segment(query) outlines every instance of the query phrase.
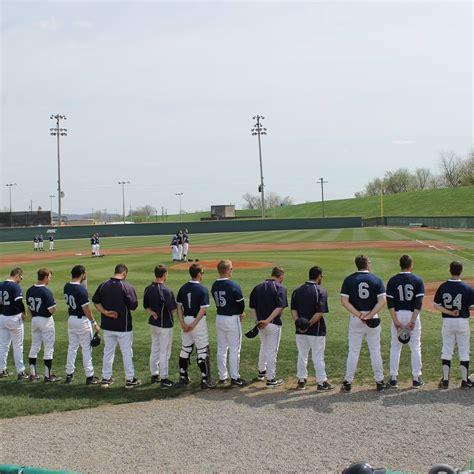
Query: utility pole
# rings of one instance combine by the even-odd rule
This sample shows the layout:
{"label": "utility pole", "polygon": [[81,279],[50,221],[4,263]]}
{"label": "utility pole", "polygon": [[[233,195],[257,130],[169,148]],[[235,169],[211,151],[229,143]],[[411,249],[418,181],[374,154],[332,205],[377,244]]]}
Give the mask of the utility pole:
{"label": "utility pole", "polygon": [[130,181],[119,181],[118,184],[122,186],[122,211],[123,223],[125,223],[125,199],[124,188],[126,184],[130,184]]}
{"label": "utility pole", "polygon": [[329,182],[324,180],[323,178],[320,178],[316,181],[320,183],[321,187],[322,205],[322,217],[325,217],[324,200],[324,184],[326,184]]}
{"label": "utility pole", "polygon": [[265,117],[257,115],[252,118],[257,121],[256,122],[251,130],[251,134],[254,136],[255,134],[258,138],[259,159],[260,169],[260,184],[258,187],[258,189],[261,194],[261,199],[262,219],[266,218],[265,217],[265,206],[264,187],[263,166],[262,162],[261,141],[261,135],[267,135],[267,129],[262,126],[261,121]]}
{"label": "utility pole", "polygon": [[179,208],[180,222],[182,222],[182,201],[181,201],[183,194],[183,192],[179,192],[181,193],[175,193],[175,195],[179,197]]}
{"label": "utility pole", "polygon": [[7,183],[5,186],[9,188],[9,204],[10,222],[10,227],[13,227],[12,212],[12,187],[18,185],[15,183]]}
{"label": "utility pole", "polygon": [[57,196],[50,194],[49,196],[50,200],[50,204],[51,220],[51,225],[53,225],[53,198]]}
{"label": "utility pole", "polygon": [[62,213],[61,200],[64,196],[64,193],[61,189],[60,152],[60,136],[67,136],[67,129],[63,128],[60,128],[60,121],[68,118],[63,115],[57,114],[55,115],[51,115],[49,119],[56,120],[56,127],[50,129],[50,135],[57,137],[57,157],[58,179],[58,189],[57,187],[58,195],[58,226],[61,226],[62,222]]}

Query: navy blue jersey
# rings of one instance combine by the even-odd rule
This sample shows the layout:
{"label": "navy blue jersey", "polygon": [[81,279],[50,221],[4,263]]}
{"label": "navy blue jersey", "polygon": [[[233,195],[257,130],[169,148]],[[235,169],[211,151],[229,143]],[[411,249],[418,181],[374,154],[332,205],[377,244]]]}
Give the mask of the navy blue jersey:
{"label": "navy blue jersey", "polygon": [[[287,297],[287,291],[285,287],[273,279],[267,279],[256,286],[251,292],[249,300],[249,307],[255,310],[257,315],[257,320],[266,320],[274,310],[278,307],[284,308],[288,306]],[[282,325],[281,316],[279,315],[271,322],[277,325]]]}
{"label": "navy blue jersey", "polygon": [[196,317],[201,308],[205,308],[209,307],[209,293],[207,287],[196,281],[190,281],[183,285],[180,289],[177,296],[177,300],[178,304],[182,305],[184,316],[192,316]]}
{"label": "navy blue jersey", "polygon": [[43,240],[44,240],[42,236],[41,235],[38,239],[38,242],[43,242]]}
{"label": "navy blue jersey", "polygon": [[80,283],[76,282],[67,282],[64,287],[64,297],[66,304],[68,308],[68,312],[69,316],[78,316],[82,317],[86,315],[83,310],[83,306],[89,305],[89,301],[87,289],[83,287]]}
{"label": "navy blue jersey", "polygon": [[178,244],[178,237],[179,236],[175,235],[172,237],[171,244],[169,245],[173,246],[177,246]]}
{"label": "navy blue jersey", "polygon": [[240,286],[234,281],[227,278],[221,278],[223,279],[218,279],[212,284],[211,293],[214,299],[217,309],[217,314],[226,316],[239,315],[243,312],[245,307],[243,294]]}
{"label": "navy blue jersey", "polygon": [[35,236],[33,240],[34,243],[37,243],[38,241],[38,237]]}
{"label": "navy blue jersey", "polygon": [[[466,318],[470,317],[469,309],[474,307],[474,289],[463,281],[450,279],[443,283],[442,283],[436,292],[433,302],[449,310],[459,310],[459,317]],[[457,318],[455,317],[442,312],[442,318]]]}
{"label": "navy blue jersey", "polygon": [[184,233],[183,236],[183,242],[185,243],[189,243],[189,235],[188,233]]}
{"label": "navy blue jersey", "polygon": [[26,295],[26,301],[31,313],[32,317],[51,317],[50,309],[54,308],[56,304],[51,290],[44,285],[39,284],[35,284],[27,290]]}
{"label": "navy blue jersey", "polygon": [[379,296],[385,295],[385,290],[384,285],[381,279],[375,275],[367,271],[358,271],[345,278],[343,282],[340,294],[349,298],[349,302],[359,311],[369,312],[376,306]]}
{"label": "navy blue jersey", "polygon": [[424,284],[422,279],[418,276],[410,272],[401,272],[389,279],[387,286],[387,290],[386,295],[388,308],[393,308],[397,311],[405,310],[413,312],[415,309],[419,310],[421,309],[424,295]]}
{"label": "navy blue jersey", "polygon": [[177,237],[177,243],[178,245],[182,245],[183,241],[183,237],[182,234],[178,234]]}
{"label": "navy blue jersey", "polygon": [[158,320],[151,316],[149,319],[149,324],[160,327],[167,328],[173,327],[173,316],[172,312],[176,309],[177,306],[173,292],[162,283],[153,282],[152,284],[145,288],[143,302],[143,307],[146,309],[150,309],[158,315]]}
{"label": "navy blue jersey", "polygon": [[6,316],[13,316],[18,314],[22,312],[24,308],[22,301],[23,295],[21,286],[15,282],[10,280],[5,281],[0,283],[0,302],[2,309],[2,314]]}
{"label": "navy blue jersey", "polygon": [[[328,302],[327,291],[315,283],[310,281],[307,281],[293,291],[291,299],[291,309],[298,311],[298,316],[309,320],[317,313],[328,313]],[[324,317],[321,317],[319,321],[311,326],[305,334],[306,335],[319,336],[326,336],[326,327]]]}
{"label": "navy blue jersey", "polygon": [[51,235],[50,234],[49,239],[51,242],[54,241],[54,237],[55,236]]}

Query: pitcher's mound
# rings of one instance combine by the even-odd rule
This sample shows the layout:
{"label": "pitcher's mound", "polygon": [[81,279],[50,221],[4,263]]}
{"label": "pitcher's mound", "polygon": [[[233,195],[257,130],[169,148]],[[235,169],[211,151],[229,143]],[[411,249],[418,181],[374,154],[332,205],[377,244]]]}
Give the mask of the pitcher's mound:
{"label": "pitcher's mound", "polygon": [[[256,261],[252,261],[232,260],[232,265],[234,269],[255,269],[272,267],[274,264],[270,262]],[[198,262],[202,265],[205,270],[215,270],[217,271],[216,267],[219,261],[220,260],[201,260]],[[194,262],[183,262],[172,265],[170,268],[180,270],[188,270],[189,266]]]}

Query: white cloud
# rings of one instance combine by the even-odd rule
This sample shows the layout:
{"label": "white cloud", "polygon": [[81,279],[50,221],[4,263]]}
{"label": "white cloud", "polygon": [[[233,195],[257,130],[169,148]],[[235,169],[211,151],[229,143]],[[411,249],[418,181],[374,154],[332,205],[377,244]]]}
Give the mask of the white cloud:
{"label": "white cloud", "polygon": [[76,27],[80,29],[91,29],[93,26],[93,22],[89,20],[77,20],[72,24]]}
{"label": "white cloud", "polygon": [[415,143],[413,140],[401,139],[395,139],[397,140],[392,140],[392,144],[395,145],[411,145]]}
{"label": "white cloud", "polygon": [[56,18],[52,16],[48,19],[44,19],[38,20],[33,22],[33,27],[39,29],[46,31],[57,31],[60,25]]}

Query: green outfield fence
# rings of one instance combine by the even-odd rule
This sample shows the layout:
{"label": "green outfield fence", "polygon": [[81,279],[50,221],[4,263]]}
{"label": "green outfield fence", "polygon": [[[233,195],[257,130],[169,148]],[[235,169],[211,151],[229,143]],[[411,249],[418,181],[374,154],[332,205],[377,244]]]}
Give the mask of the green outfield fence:
{"label": "green outfield fence", "polygon": [[[97,232],[103,237],[137,236],[156,235],[172,235],[179,229],[187,228],[191,234],[206,233],[235,232],[266,231],[291,230],[352,228],[362,227],[362,217],[336,217],[334,218],[304,218],[282,219],[246,220],[167,223],[121,224],[92,225],[82,226],[65,226],[57,229],[56,238],[62,239],[86,238]],[[41,227],[17,228],[0,228],[0,242],[25,241],[31,241],[36,234],[41,233],[47,239],[47,230],[54,227]]]}
{"label": "green outfield fence", "polygon": [[441,228],[459,228],[470,229],[474,228],[474,216],[435,217],[423,216],[388,216],[384,217],[363,218],[363,227],[380,226],[390,226],[399,227],[417,226],[421,225],[423,226]]}
{"label": "green outfield fence", "polygon": [[0,464],[0,474],[81,474],[75,471],[57,470],[46,469],[35,467],[31,467],[16,465]]}

